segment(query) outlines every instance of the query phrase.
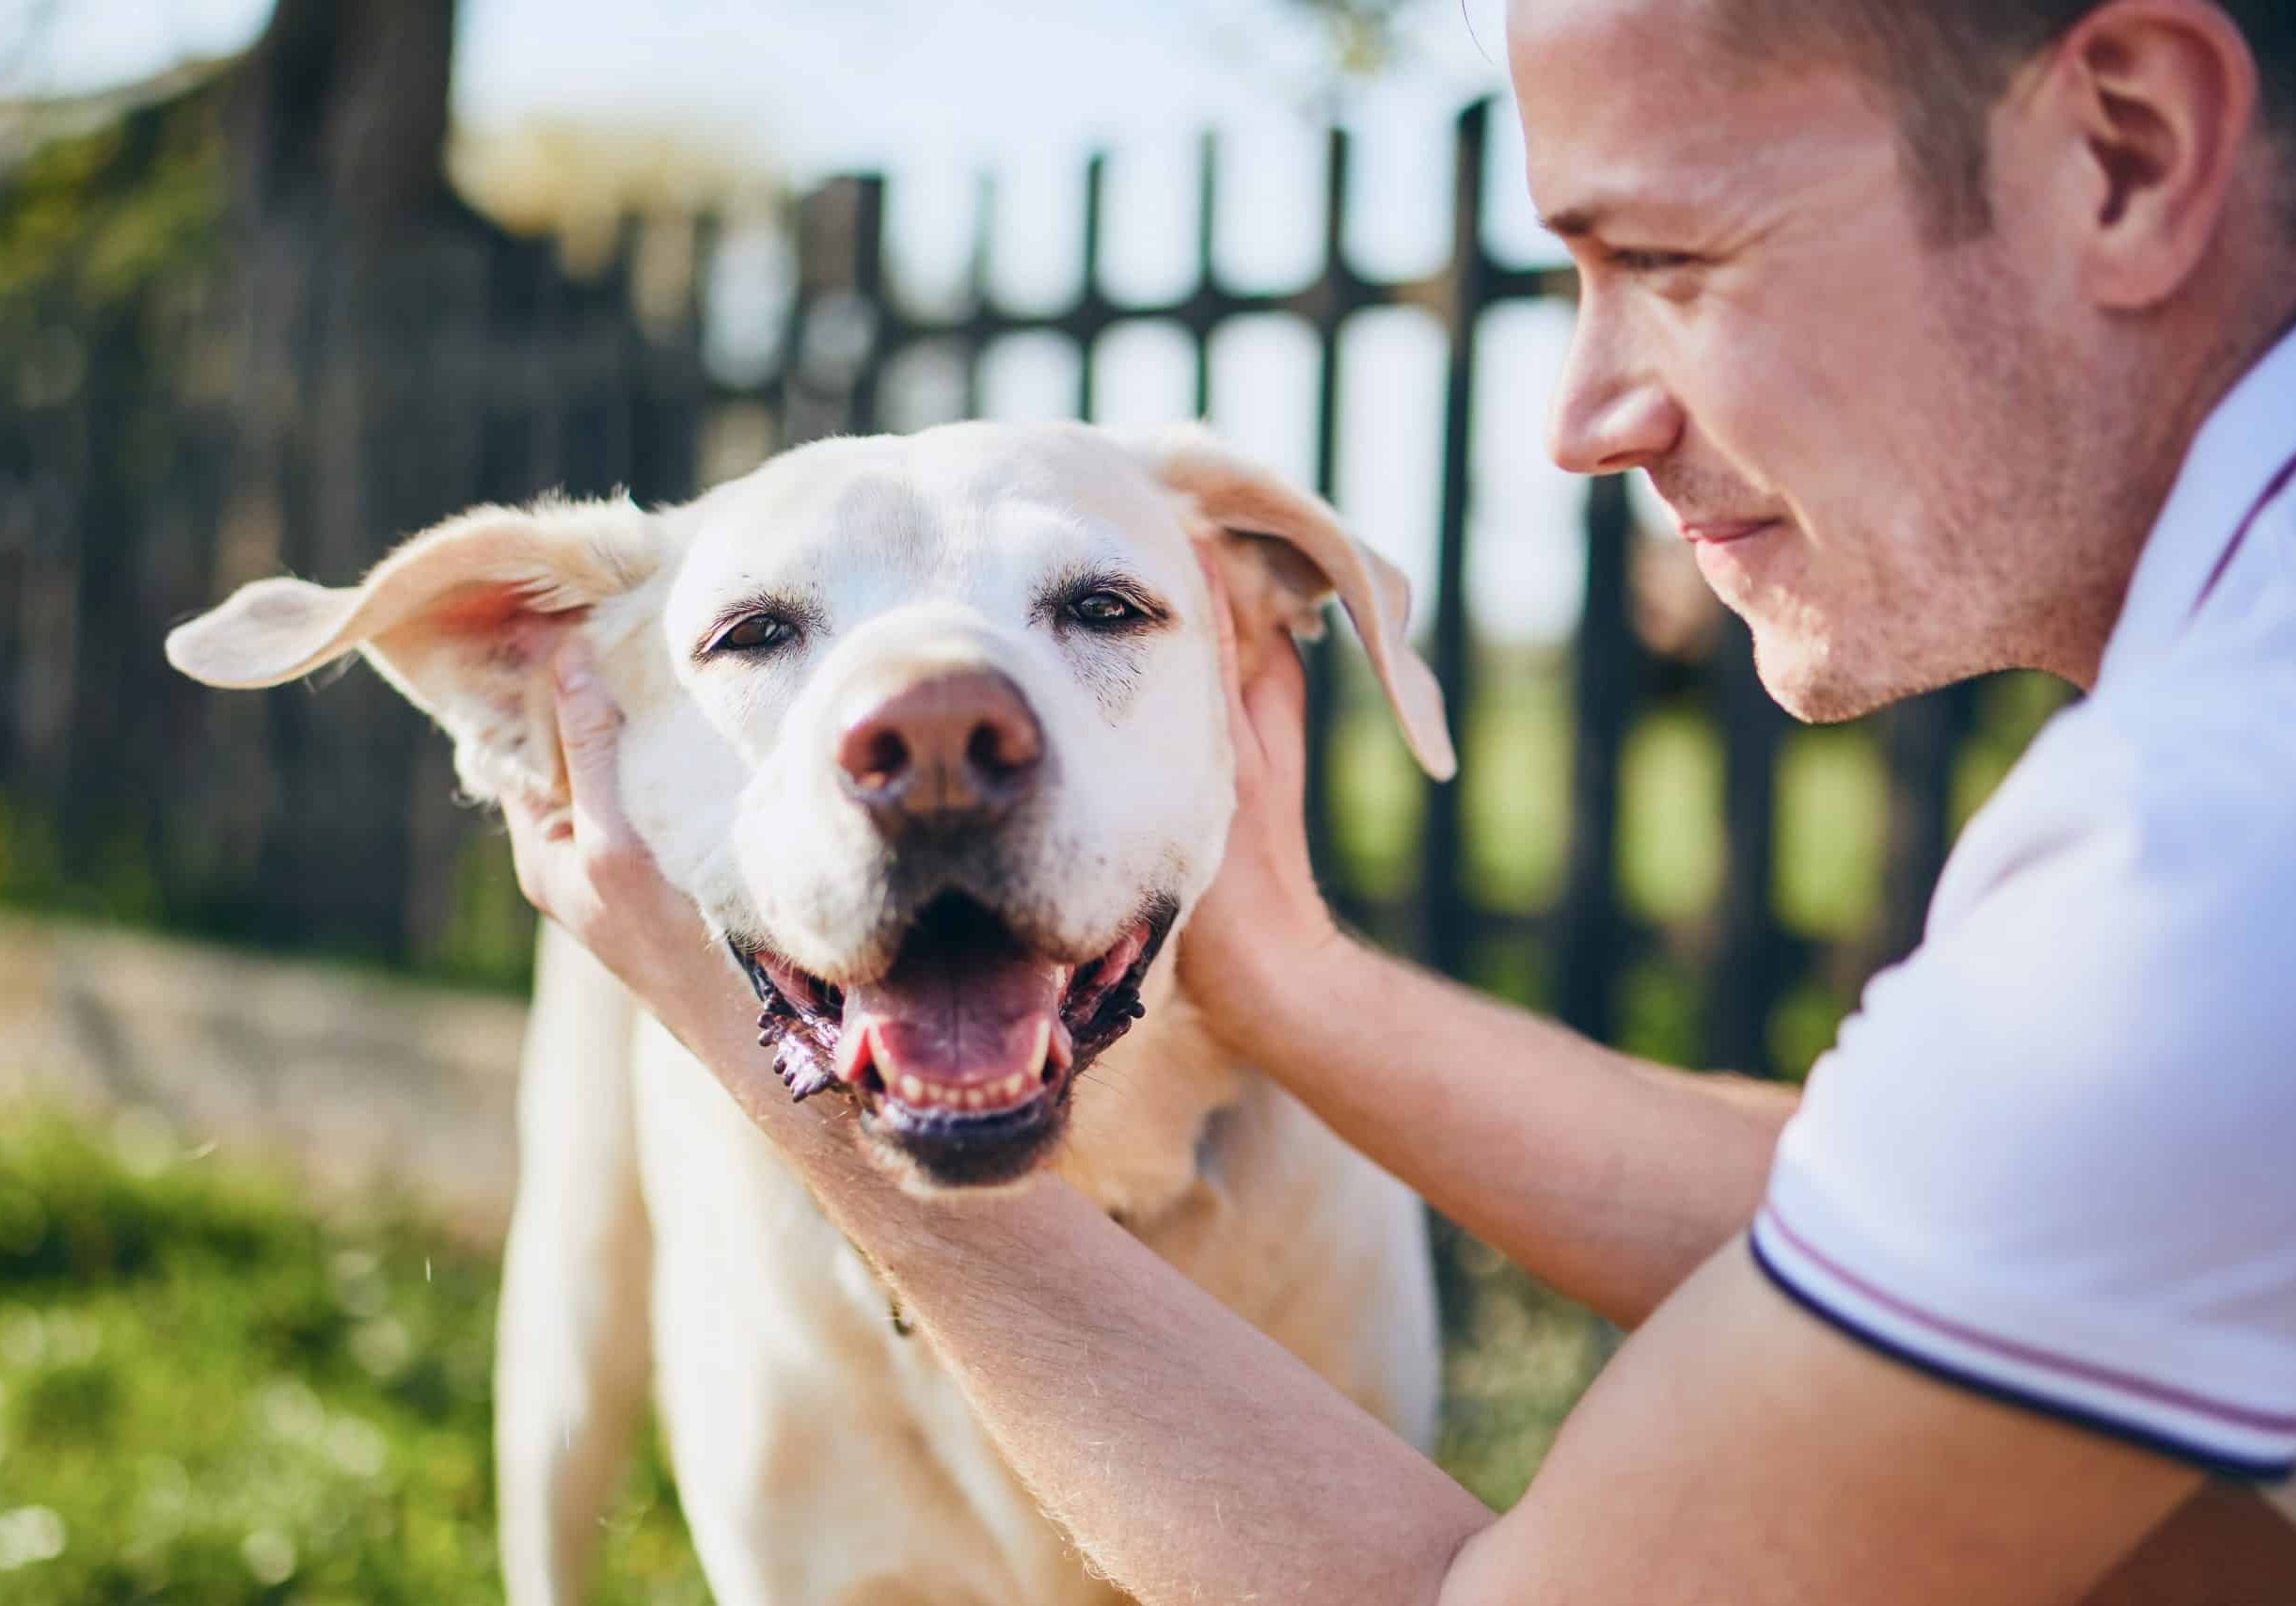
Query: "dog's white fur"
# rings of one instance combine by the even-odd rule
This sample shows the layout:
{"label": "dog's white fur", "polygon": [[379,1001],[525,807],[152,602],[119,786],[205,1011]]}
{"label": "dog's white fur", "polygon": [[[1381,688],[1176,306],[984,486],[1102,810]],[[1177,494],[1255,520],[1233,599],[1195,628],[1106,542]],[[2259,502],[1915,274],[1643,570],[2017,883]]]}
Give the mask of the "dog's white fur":
{"label": "dog's white fur", "polygon": [[[1045,726],[1049,795],[1000,871],[1031,942],[1077,962],[1107,947],[1150,893],[1190,905],[1210,881],[1225,843],[1232,770],[1208,596],[1192,548],[1214,542],[1252,647],[1271,615],[1305,629],[1330,590],[1346,602],[1421,761],[1445,773],[1451,763],[1435,685],[1405,645],[1401,577],[1341,533],[1329,508],[1223,452],[1196,429],[1130,440],[1081,426],[952,426],[909,437],[834,440],[794,452],[680,508],[647,514],[624,501],[480,509],[407,543],[354,590],[262,580],[169,638],[171,660],[214,685],[277,684],[357,647],[454,737],[461,777],[474,796],[564,795],[546,662],[566,629],[587,630],[624,715],[623,804],[668,876],[720,928],[759,936],[821,977],[863,980],[890,958],[880,839],[836,786],[830,748],[857,701],[946,664],[996,668],[1017,684]],[[501,1534],[508,1594],[518,1604],[578,1599],[596,1522],[651,1381],[703,1567],[720,1602],[1085,1602],[1120,1598],[1093,1579],[998,1456],[926,1341],[899,1329],[883,1290],[721,1089],[573,941],[546,929],[519,1095],[520,1190],[505,1262],[496,1379]],[[1078,1087],[1057,1169],[1167,1259],[1415,1442],[1431,1436],[1438,1379],[1432,1284],[1417,1201],[1213,1042],[1176,985],[1169,946],[1147,978],[1148,1017]],[[1049,581],[1115,569],[1170,605],[1166,627],[1121,644],[1065,637],[1043,617]],[[768,594],[812,611],[802,643],[759,660],[696,653],[728,612]]]}

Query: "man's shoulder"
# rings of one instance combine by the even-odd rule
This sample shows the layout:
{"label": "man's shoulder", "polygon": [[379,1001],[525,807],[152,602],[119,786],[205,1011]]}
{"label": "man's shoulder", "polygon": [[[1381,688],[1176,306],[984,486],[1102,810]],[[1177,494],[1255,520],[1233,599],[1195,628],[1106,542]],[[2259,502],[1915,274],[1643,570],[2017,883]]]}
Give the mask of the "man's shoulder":
{"label": "man's shoulder", "polygon": [[1868,994],[1869,1012],[1894,1021],[1894,1030],[1934,1040],[1971,1033],[1955,1051],[2058,1066],[2077,1084],[2109,1068],[2139,1084],[2155,1075],[2176,1083],[2193,1063],[2241,1066],[2296,1088],[2282,1073],[2296,1030],[2296,993],[2287,961],[2296,930],[2296,619],[2291,621],[2288,654],[2169,654],[2147,675],[2114,685],[2056,718],[1958,843],[1936,896],[1923,948]]}
{"label": "man's shoulder", "polygon": [[2269,901],[2289,921],[2296,907],[2296,830],[2289,829],[2296,803],[2296,609],[2254,620],[2237,638],[2198,644],[2105,689],[2053,719],[1963,836],[1939,897],[1941,914],[1956,916],[2016,878],[2046,874],[2105,886],[2117,883],[2179,898],[2197,912]]}

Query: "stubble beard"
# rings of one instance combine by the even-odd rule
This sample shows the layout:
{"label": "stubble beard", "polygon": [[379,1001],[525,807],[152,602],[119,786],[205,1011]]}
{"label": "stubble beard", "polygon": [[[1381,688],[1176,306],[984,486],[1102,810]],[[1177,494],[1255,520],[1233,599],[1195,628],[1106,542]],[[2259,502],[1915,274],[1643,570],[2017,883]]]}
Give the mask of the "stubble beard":
{"label": "stubble beard", "polygon": [[2166,487],[2153,485],[2143,401],[2127,376],[2096,372],[2096,356],[2050,340],[2036,308],[1997,253],[1980,244],[1941,249],[1926,320],[1952,361],[1924,418],[1909,418],[1903,517],[1859,532],[1829,532],[1829,546],[1857,564],[1831,588],[1798,600],[1804,619],[1752,620],[1757,671],[1769,693],[1795,718],[1814,723],[1840,723],[1977,676],[2007,669],[2040,669],[2086,685],[2115,620],[2150,517]]}

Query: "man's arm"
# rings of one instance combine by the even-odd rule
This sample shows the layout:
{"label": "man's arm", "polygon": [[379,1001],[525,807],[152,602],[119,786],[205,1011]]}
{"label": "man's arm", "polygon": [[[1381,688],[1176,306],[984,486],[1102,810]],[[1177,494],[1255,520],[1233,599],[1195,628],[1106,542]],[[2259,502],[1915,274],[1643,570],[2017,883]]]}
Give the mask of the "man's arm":
{"label": "man's arm", "polygon": [[2010,1606],[2085,1598],[2154,1528],[2201,1488],[2201,1473],[2153,1454],[1940,1381],[1867,1349],[1803,1312],[1768,1285],[1740,1241],[1720,1251],[1625,1345],[1574,1414],[1525,1501],[1467,1547],[1446,1582],[1442,1606],[1587,1601],[1859,1602],[1861,1606]]}
{"label": "man's arm", "polygon": [[1260,1010],[1224,1010],[1222,1035],[1295,1094],[1338,1135],[1425,1197],[1432,1205],[1560,1293],[1631,1328],[1753,1216],[1779,1136],[1799,1101],[1797,1089],[1733,1075],[1681,1073],[1639,1060],[1343,938],[1296,960],[1293,977],[1266,983]]}
{"label": "man's arm", "polygon": [[1792,1305],[1762,1280],[1741,1240],[1724,1245],[1626,1345],[1574,1415],[1528,1495],[1503,1519],[1056,1180],[978,1199],[921,1201],[903,1192],[857,1152],[847,1116],[791,1105],[742,1030],[748,995],[725,967],[697,963],[648,990],[659,1012],[804,1176],[829,1216],[891,1283],[1014,1468],[1096,1565],[1148,1606],[1200,1600],[1503,1606],[1550,1602],[1856,1600],[1862,1606],[2024,1606],[2080,1598],[2201,1485],[2199,1474],[2154,1455],[1946,1385],[1865,1350]]}

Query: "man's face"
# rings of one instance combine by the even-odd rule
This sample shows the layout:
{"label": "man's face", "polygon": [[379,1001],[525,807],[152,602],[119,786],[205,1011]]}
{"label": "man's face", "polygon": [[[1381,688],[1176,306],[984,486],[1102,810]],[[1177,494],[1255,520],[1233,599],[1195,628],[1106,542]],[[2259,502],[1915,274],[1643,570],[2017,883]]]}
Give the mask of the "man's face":
{"label": "man's face", "polygon": [[1943,245],[1930,238],[1921,197],[1902,163],[1894,110],[1873,83],[1832,59],[1757,64],[1720,45],[1703,0],[1513,0],[1509,43],[1534,199],[1581,266],[1582,308],[1552,430],[1552,455],[1578,473],[1647,469],[1719,596],[1751,625],[1763,681],[1787,709],[1809,720],[1846,719],[1902,696],[2013,662],[2056,665],[2067,628],[2097,634],[2095,620],[2068,620],[2065,565],[2098,452],[2072,395],[2084,361],[2070,286],[2050,277],[2048,241],[2024,237],[2010,215],[1986,238]]}

